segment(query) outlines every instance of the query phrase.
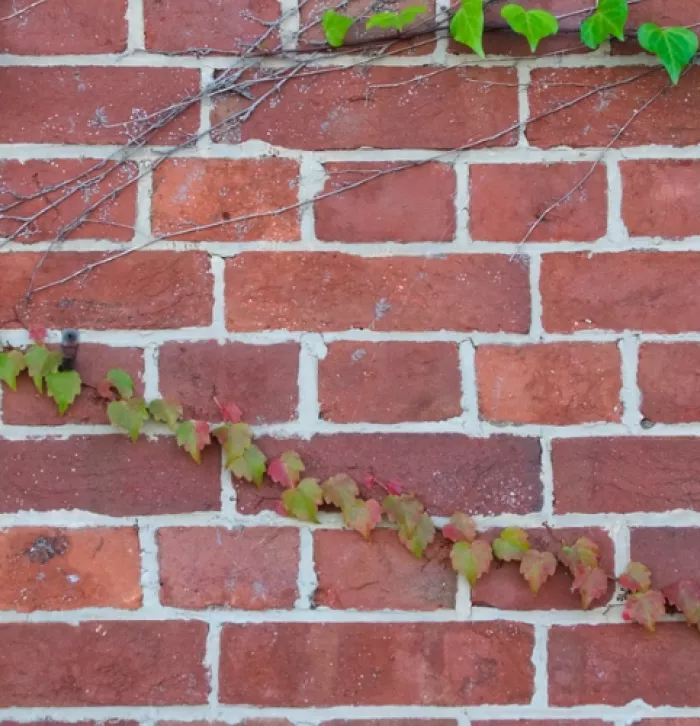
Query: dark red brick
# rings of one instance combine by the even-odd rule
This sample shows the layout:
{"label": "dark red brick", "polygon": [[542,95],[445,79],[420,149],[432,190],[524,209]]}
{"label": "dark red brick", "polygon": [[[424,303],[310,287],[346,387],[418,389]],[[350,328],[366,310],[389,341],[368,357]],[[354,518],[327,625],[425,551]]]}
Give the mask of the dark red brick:
{"label": "dark red brick", "polygon": [[631,560],[641,562],[651,569],[653,587],[662,588],[684,579],[697,579],[700,572],[700,528],[678,528],[674,527],[662,528],[645,527],[631,529]]}
{"label": "dark red brick", "polygon": [[645,344],[640,347],[638,381],[642,396],[641,411],[644,417],[653,422],[676,423],[684,423],[700,421],[700,343],[673,343],[671,344]]}

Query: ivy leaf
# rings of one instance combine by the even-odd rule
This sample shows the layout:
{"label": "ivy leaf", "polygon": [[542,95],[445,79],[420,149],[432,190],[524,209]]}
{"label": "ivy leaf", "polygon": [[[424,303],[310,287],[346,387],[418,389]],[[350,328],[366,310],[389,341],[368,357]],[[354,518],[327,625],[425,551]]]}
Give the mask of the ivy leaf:
{"label": "ivy leaf", "polygon": [[132,397],[134,392],[134,385],[132,377],[125,371],[121,369],[111,369],[106,376],[107,381],[115,388],[122,399],[128,399]]}
{"label": "ivy leaf", "polygon": [[236,477],[250,482],[254,484],[259,488],[262,484],[265,473],[265,468],[267,459],[264,453],[256,445],[252,444],[245,450],[242,456],[232,461],[229,468]]}
{"label": "ivy leaf", "polygon": [[165,423],[171,431],[175,431],[178,420],[183,416],[183,406],[177,401],[169,397],[164,399],[156,399],[150,402],[148,408],[151,415],[155,421]]}
{"label": "ivy leaf", "polygon": [[30,347],[25,354],[25,359],[28,371],[38,392],[43,394],[43,382],[45,377],[53,373],[57,373],[63,360],[62,354],[57,351],[49,351],[45,346],[36,344]]}
{"label": "ivy leaf", "polygon": [[627,0],[599,0],[596,11],[582,23],[580,31],[582,42],[591,49],[596,49],[611,36],[624,42],[624,27],[628,17],[629,11]]}
{"label": "ivy leaf", "polygon": [[476,525],[471,517],[461,512],[456,512],[451,518],[450,522],[442,528],[443,535],[449,540],[453,542],[465,541],[470,542],[474,541],[477,535]]}
{"label": "ivy leaf", "polygon": [[320,485],[322,490],[325,502],[343,510],[354,502],[359,493],[359,488],[355,480],[345,474],[339,474],[329,478]]}
{"label": "ivy leaf", "polygon": [[661,592],[654,590],[649,590],[643,592],[633,593],[629,595],[626,601],[622,616],[624,620],[637,622],[645,627],[648,632],[655,633],[655,625],[665,614],[665,598]]}
{"label": "ivy leaf", "polygon": [[382,516],[382,509],[380,503],[373,499],[365,501],[359,499],[355,499],[342,508],[344,520],[347,526],[357,531],[368,541],[371,532],[381,522]]}
{"label": "ivy leaf", "polygon": [[18,375],[28,367],[23,352],[16,350],[11,350],[6,353],[0,353],[0,381],[4,381],[12,391],[16,391],[16,380]]}
{"label": "ivy leaf", "polygon": [[460,43],[469,47],[481,57],[485,57],[483,46],[484,21],[483,0],[461,0],[461,6],[452,17],[449,30],[453,39]]}
{"label": "ivy leaf", "polygon": [[423,513],[418,520],[415,527],[411,530],[399,529],[399,539],[415,557],[420,558],[427,547],[434,539],[436,531],[435,527],[431,519],[427,514]]}
{"label": "ivy leaf", "polygon": [[674,85],[678,83],[682,71],[692,60],[698,49],[699,42],[696,34],[691,30],[681,27],[662,28],[653,23],[645,23],[639,28],[637,37],[640,44],[647,51],[659,57],[666,69]]}
{"label": "ivy leaf", "polygon": [[399,529],[404,529],[410,531],[416,528],[421,517],[424,512],[424,506],[418,499],[411,495],[389,495],[384,500],[382,504],[383,508],[389,516],[389,518],[399,526]]}
{"label": "ivy leaf", "polygon": [[595,569],[598,565],[599,549],[598,545],[587,537],[582,537],[577,539],[573,546],[563,546],[559,555],[560,559],[563,563],[570,571],[575,576],[578,571],[584,569]]}
{"label": "ivy leaf", "polygon": [[580,567],[576,574],[572,587],[572,591],[579,591],[581,596],[582,608],[585,610],[589,608],[593,601],[600,598],[606,594],[608,589],[608,579],[606,573],[599,567],[592,568],[584,567]]}
{"label": "ivy leaf", "polygon": [[278,458],[273,460],[270,464],[267,472],[269,477],[275,482],[286,488],[294,487],[299,481],[302,473],[305,469],[303,462],[297,453],[293,451],[286,451]]}
{"label": "ivy leaf", "polygon": [[663,591],[669,603],[682,613],[686,618],[689,624],[700,626],[700,582],[693,580],[683,580],[666,587]]}
{"label": "ivy leaf", "polygon": [[545,37],[556,34],[559,28],[557,19],[549,12],[542,10],[527,10],[516,4],[508,4],[502,9],[501,14],[513,31],[527,38],[532,52],[535,52],[540,41]]}
{"label": "ivy leaf", "polygon": [[636,562],[630,562],[624,573],[620,576],[619,581],[622,586],[631,592],[645,592],[651,588],[651,571],[643,564]]}
{"label": "ivy leaf", "polygon": [[421,4],[416,6],[410,6],[405,8],[399,12],[382,12],[374,14],[367,21],[366,26],[367,30],[376,27],[388,29],[394,28],[400,31],[407,25],[413,22],[417,16],[426,12],[426,7]]}
{"label": "ivy leaf", "polygon": [[125,430],[129,435],[132,441],[136,441],[142,429],[144,422],[148,420],[148,412],[145,400],[141,398],[132,398],[126,401],[111,402],[106,410],[111,424],[116,427]]}
{"label": "ivy leaf", "polygon": [[338,47],[342,46],[349,28],[353,25],[354,19],[350,18],[338,13],[331,9],[327,9],[322,17],[322,25],[328,44],[334,47]]}
{"label": "ivy leaf", "polygon": [[253,434],[249,425],[245,423],[238,423],[234,424],[228,423],[216,428],[213,432],[225,452],[225,469],[232,469],[234,462],[243,456],[252,443]]}
{"label": "ivy leaf", "polygon": [[218,404],[224,421],[232,423],[239,423],[242,418],[242,410],[234,403]]}
{"label": "ivy leaf", "polygon": [[209,426],[207,422],[201,421],[188,420],[179,424],[175,432],[178,445],[185,449],[197,464],[201,464],[201,451],[211,442]]}
{"label": "ivy leaf", "polygon": [[517,527],[510,527],[503,530],[499,537],[493,541],[492,545],[494,553],[497,559],[508,562],[522,560],[523,554],[530,549],[527,532]]}
{"label": "ivy leaf", "polygon": [[80,375],[75,371],[63,371],[50,374],[46,376],[47,391],[48,395],[54,399],[58,406],[59,412],[62,416],[80,393],[82,384]]}
{"label": "ivy leaf", "polygon": [[323,494],[316,479],[306,478],[299,482],[297,487],[286,489],[282,494],[282,502],[285,512],[290,516],[302,521],[318,523],[318,506],[323,502]]}
{"label": "ivy leaf", "polygon": [[489,570],[493,557],[491,546],[484,540],[476,540],[472,542],[460,541],[453,545],[451,553],[451,561],[453,569],[464,576],[472,587],[475,585],[479,578]]}
{"label": "ivy leaf", "polygon": [[553,554],[546,551],[543,552],[532,549],[530,549],[523,554],[520,567],[520,572],[528,583],[532,592],[536,595],[545,581],[556,572],[557,561]]}

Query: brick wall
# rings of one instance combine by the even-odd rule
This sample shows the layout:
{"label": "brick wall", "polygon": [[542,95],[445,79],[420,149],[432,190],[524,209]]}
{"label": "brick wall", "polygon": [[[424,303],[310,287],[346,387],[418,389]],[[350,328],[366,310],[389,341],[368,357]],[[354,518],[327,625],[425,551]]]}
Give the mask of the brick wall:
{"label": "brick wall", "polygon": [[[650,564],[660,587],[700,569],[700,160],[699,71],[695,68],[619,133],[634,111],[664,89],[665,77],[633,44],[582,53],[574,35],[546,41],[537,57],[521,61],[522,42],[497,32],[488,36],[489,61],[480,63],[443,38],[405,44],[393,58],[290,81],[237,127],[206,132],[242,104],[240,96],[219,95],[194,104],[119,168],[59,204],[0,249],[0,338],[18,346],[29,340],[15,314],[39,261],[34,288],[71,278],[34,295],[22,320],[49,327],[53,343],[67,325],[82,330],[79,371],[92,386],[115,365],[131,371],[146,396],[178,395],[188,415],[216,421],[214,396],[239,403],[271,456],[293,446],[320,477],[340,471],[396,478],[421,495],[438,522],[457,508],[475,514],[482,528],[523,525],[537,541],[547,523],[566,537],[586,532],[600,544],[606,569],[620,573],[631,556]],[[259,491],[230,480],[213,450],[198,468],[162,434],[131,444],[108,426],[101,405],[88,391],[63,419],[24,380],[17,393],[2,391],[0,440],[0,723],[193,722],[456,726],[535,724],[698,726],[700,639],[679,622],[663,624],[654,638],[622,622],[619,606],[581,613],[564,577],[552,579],[535,601],[510,569],[493,571],[472,590],[450,572],[440,541],[418,563],[384,530],[368,545],[330,517],[314,529],[275,516],[272,484]],[[130,137],[125,121],[146,117],[204,87],[266,28],[251,16],[274,22],[269,42],[301,47],[319,38],[318,27],[305,27],[327,4],[234,0],[49,0],[0,24],[0,174],[3,205],[24,194],[20,217],[58,199],[61,184],[108,158]],[[700,6],[692,0],[642,0],[632,7],[632,22],[698,23]],[[51,242],[60,229],[105,194],[110,198],[59,246]],[[146,174],[162,147],[200,132],[199,140]],[[326,195],[356,177],[430,159],[333,196]],[[550,0],[539,4],[563,15],[589,6],[586,0]],[[100,261],[157,237],[147,248],[100,265]],[[29,4],[0,0],[0,17]],[[18,222],[6,211],[0,234],[11,235]],[[246,223],[197,229],[242,214]]]}

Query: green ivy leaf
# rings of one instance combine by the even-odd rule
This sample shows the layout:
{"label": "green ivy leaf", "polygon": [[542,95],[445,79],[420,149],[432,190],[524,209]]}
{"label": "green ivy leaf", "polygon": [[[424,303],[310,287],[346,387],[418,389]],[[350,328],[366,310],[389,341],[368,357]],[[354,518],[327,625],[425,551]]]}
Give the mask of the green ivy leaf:
{"label": "green ivy leaf", "polygon": [[484,19],[483,0],[461,0],[461,6],[453,16],[450,23],[450,34],[454,40],[469,47],[481,57],[485,57],[483,46]]}
{"label": "green ivy leaf", "polygon": [[143,398],[132,398],[126,401],[117,401],[109,404],[107,410],[108,417],[112,425],[126,431],[134,443],[137,440],[145,422],[148,420],[148,411],[146,403]]}
{"label": "green ivy leaf", "polygon": [[63,371],[50,374],[46,376],[47,391],[49,396],[55,400],[58,406],[60,415],[62,416],[80,393],[82,384],[80,375],[75,371]]}
{"label": "green ivy leaf", "polygon": [[114,369],[109,371],[106,377],[109,382],[117,391],[122,399],[128,399],[132,397],[134,392],[134,385],[132,377],[125,371],[121,369]]}
{"label": "green ivy leaf", "polygon": [[293,451],[286,451],[278,458],[273,460],[268,467],[268,476],[275,482],[286,488],[294,487],[298,483],[305,468],[301,459],[297,453]]}
{"label": "green ivy leaf", "polygon": [[628,17],[629,11],[627,0],[599,0],[596,11],[582,23],[580,31],[582,42],[591,49],[596,49],[606,40],[612,36],[624,42],[624,27]]}
{"label": "green ivy leaf", "polygon": [[493,552],[497,559],[508,562],[522,560],[523,556],[530,548],[527,532],[517,527],[510,527],[503,530],[498,538],[492,542]]}
{"label": "green ivy leaf", "polygon": [[302,521],[318,523],[318,506],[323,502],[323,494],[316,479],[308,478],[304,478],[296,487],[285,490],[282,495],[282,504],[286,513],[290,516]]}
{"label": "green ivy leaf", "polygon": [[691,30],[681,27],[662,28],[653,23],[645,23],[638,30],[638,41],[645,50],[659,57],[666,69],[674,85],[678,83],[682,70],[690,63],[697,52],[699,43],[697,35]]}
{"label": "green ivy leaf", "polygon": [[16,350],[11,350],[6,353],[0,353],[0,381],[4,381],[12,391],[16,391],[16,381],[17,377],[22,371],[26,369],[27,365],[24,354],[20,351]]}
{"label": "green ivy leaf", "polygon": [[475,585],[479,578],[489,570],[493,557],[490,544],[483,540],[476,540],[473,542],[460,541],[454,544],[451,553],[451,561],[454,570],[464,576],[472,587]]}
{"label": "green ivy leaf", "polygon": [[265,454],[256,445],[252,444],[245,451],[243,455],[230,462],[230,467],[228,467],[235,477],[248,481],[254,484],[258,487],[262,486],[263,480],[265,473],[267,460]]}
{"label": "green ivy leaf", "polygon": [[36,344],[30,347],[25,354],[25,359],[28,371],[38,392],[43,394],[43,383],[45,376],[58,372],[63,359],[62,353],[55,351],[49,351],[45,346]]}
{"label": "green ivy leaf", "polygon": [[349,527],[357,531],[368,541],[372,530],[381,522],[382,516],[382,509],[380,503],[373,499],[367,501],[357,498],[343,507],[342,511],[345,523]]}
{"label": "green ivy leaf", "polygon": [[354,19],[350,18],[338,13],[331,9],[327,9],[322,17],[322,25],[327,42],[333,47],[338,47],[342,46],[349,28],[353,25]]}
{"label": "green ivy leaf", "polygon": [[426,7],[422,5],[410,6],[405,8],[399,12],[382,12],[374,14],[367,21],[366,26],[367,30],[376,27],[388,29],[394,28],[400,31],[407,25],[415,21],[417,16],[426,12]]}
{"label": "green ivy leaf", "polygon": [[253,434],[249,425],[245,423],[240,423],[234,424],[228,423],[216,428],[213,432],[223,449],[225,453],[225,467],[232,470],[234,462],[243,456],[252,443]]}
{"label": "green ivy leaf", "polygon": [[174,432],[177,427],[178,420],[182,417],[183,413],[182,405],[178,401],[168,398],[163,399],[156,399],[150,402],[148,406],[149,411],[154,420],[166,424],[170,430]]}
{"label": "green ivy leaf", "polygon": [[502,17],[506,20],[513,31],[527,38],[532,52],[535,52],[539,43],[543,38],[556,34],[559,28],[557,19],[549,12],[542,10],[527,10],[516,4],[509,4],[504,7],[501,12]]}
{"label": "green ivy leaf", "polygon": [[359,494],[359,489],[357,483],[349,476],[345,474],[339,474],[329,478],[321,484],[325,502],[343,510],[352,504]]}
{"label": "green ivy leaf", "polygon": [[175,432],[178,445],[185,449],[197,464],[201,464],[201,451],[211,442],[209,424],[203,421],[188,420],[179,424]]}

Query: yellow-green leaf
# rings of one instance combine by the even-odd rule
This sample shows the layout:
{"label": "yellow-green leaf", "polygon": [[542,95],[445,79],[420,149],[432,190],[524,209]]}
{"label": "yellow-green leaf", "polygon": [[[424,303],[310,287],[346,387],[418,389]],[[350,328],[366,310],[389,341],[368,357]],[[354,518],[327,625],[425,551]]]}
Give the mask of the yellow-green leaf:
{"label": "yellow-green leaf", "polygon": [[298,486],[291,488],[285,490],[282,495],[282,504],[287,514],[301,521],[318,523],[318,506],[323,502],[323,494],[316,479],[306,478],[299,482]]}
{"label": "yellow-green leaf", "polygon": [[19,374],[26,369],[27,366],[24,354],[20,351],[16,350],[11,350],[4,353],[0,353],[0,381],[4,381],[12,391],[16,391],[16,380]]}
{"label": "yellow-green leaf", "polygon": [[498,538],[492,542],[493,552],[497,559],[508,562],[521,560],[523,556],[530,548],[527,532],[517,527],[510,527],[503,530]]}
{"label": "yellow-green leaf", "polygon": [[126,401],[116,401],[109,404],[107,410],[108,417],[112,425],[118,428],[125,430],[129,435],[132,441],[136,441],[143,427],[144,422],[148,421],[148,412],[146,403],[143,398],[132,398]]}
{"label": "yellow-green leaf", "polygon": [[422,5],[417,6],[409,6],[398,12],[393,12],[387,11],[374,14],[367,20],[366,26],[367,30],[376,27],[387,29],[393,28],[401,31],[407,25],[413,22],[417,16],[426,12],[426,7]]}
{"label": "yellow-green leaf", "polygon": [[580,31],[582,42],[592,49],[596,49],[606,40],[612,36],[624,42],[624,27],[628,17],[629,10],[627,0],[598,0],[596,11],[582,23]]}
{"label": "yellow-green leaf", "polygon": [[341,47],[348,31],[354,22],[353,18],[347,17],[331,9],[327,9],[322,17],[322,25],[327,42],[333,47]]}
{"label": "yellow-green leaf", "polygon": [[125,371],[121,369],[113,369],[108,372],[106,377],[110,384],[115,388],[122,399],[128,399],[132,397],[134,392],[134,385],[132,377]]}
{"label": "yellow-green leaf", "polygon": [[75,370],[52,373],[46,376],[47,394],[55,400],[58,406],[60,415],[62,416],[80,393],[82,384],[80,376]]}
{"label": "yellow-green leaf", "polygon": [[682,70],[690,63],[697,52],[699,43],[697,35],[691,30],[681,27],[662,28],[653,23],[645,23],[638,30],[638,41],[643,48],[658,57],[662,62],[674,84],[678,83]]}
{"label": "yellow-green leaf", "polygon": [[481,57],[485,57],[483,46],[484,18],[483,0],[462,0],[460,7],[453,16],[450,23],[450,34],[454,40],[469,47]]}
{"label": "yellow-green leaf", "polygon": [[179,424],[175,432],[178,445],[182,447],[192,458],[197,464],[201,463],[201,452],[211,442],[209,424],[203,421],[189,420]]}
{"label": "yellow-green leaf", "polygon": [[156,399],[150,402],[148,406],[149,411],[154,420],[158,422],[165,423],[171,431],[175,431],[178,422],[181,418],[183,414],[183,409],[181,404],[173,399],[168,398],[164,399]]}
{"label": "yellow-green leaf", "polygon": [[255,444],[251,444],[244,452],[243,455],[230,462],[230,469],[235,477],[254,483],[259,488],[262,484],[266,469],[266,456]]}
{"label": "yellow-green leaf", "polygon": [[558,30],[558,20],[548,11],[538,9],[527,10],[516,4],[509,4],[502,9],[501,14],[513,31],[527,38],[532,52],[535,52],[539,43],[543,38],[556,34]]}
{"label": "yellow-green leaf", "polygon": [[232,469],[233,463],[240,458],[251,445],[253,433],[249,425],[245,423],[227,423],[215,429],[213,433],[221,445],[225,453],[225,468]]}
{"label": "yellow-green leaf", "polygon": [[43,381],[47,375],[58,372],[63,359],[62,353],[55,351],[50,351],[43,345],[35,344],[30,347],[25,354],[25,359],[28,371],[38,392],[43,394]]}
{"label": "yellow-green leaf", "polygon": [[459,541],[453,545],[451,553],[451,561],[454,570],[464,576],[472,587],[475,585],[479,578],[489,570],[493,557],[491,547],[488,542],[481,540],[476,540],[473,542]]}

